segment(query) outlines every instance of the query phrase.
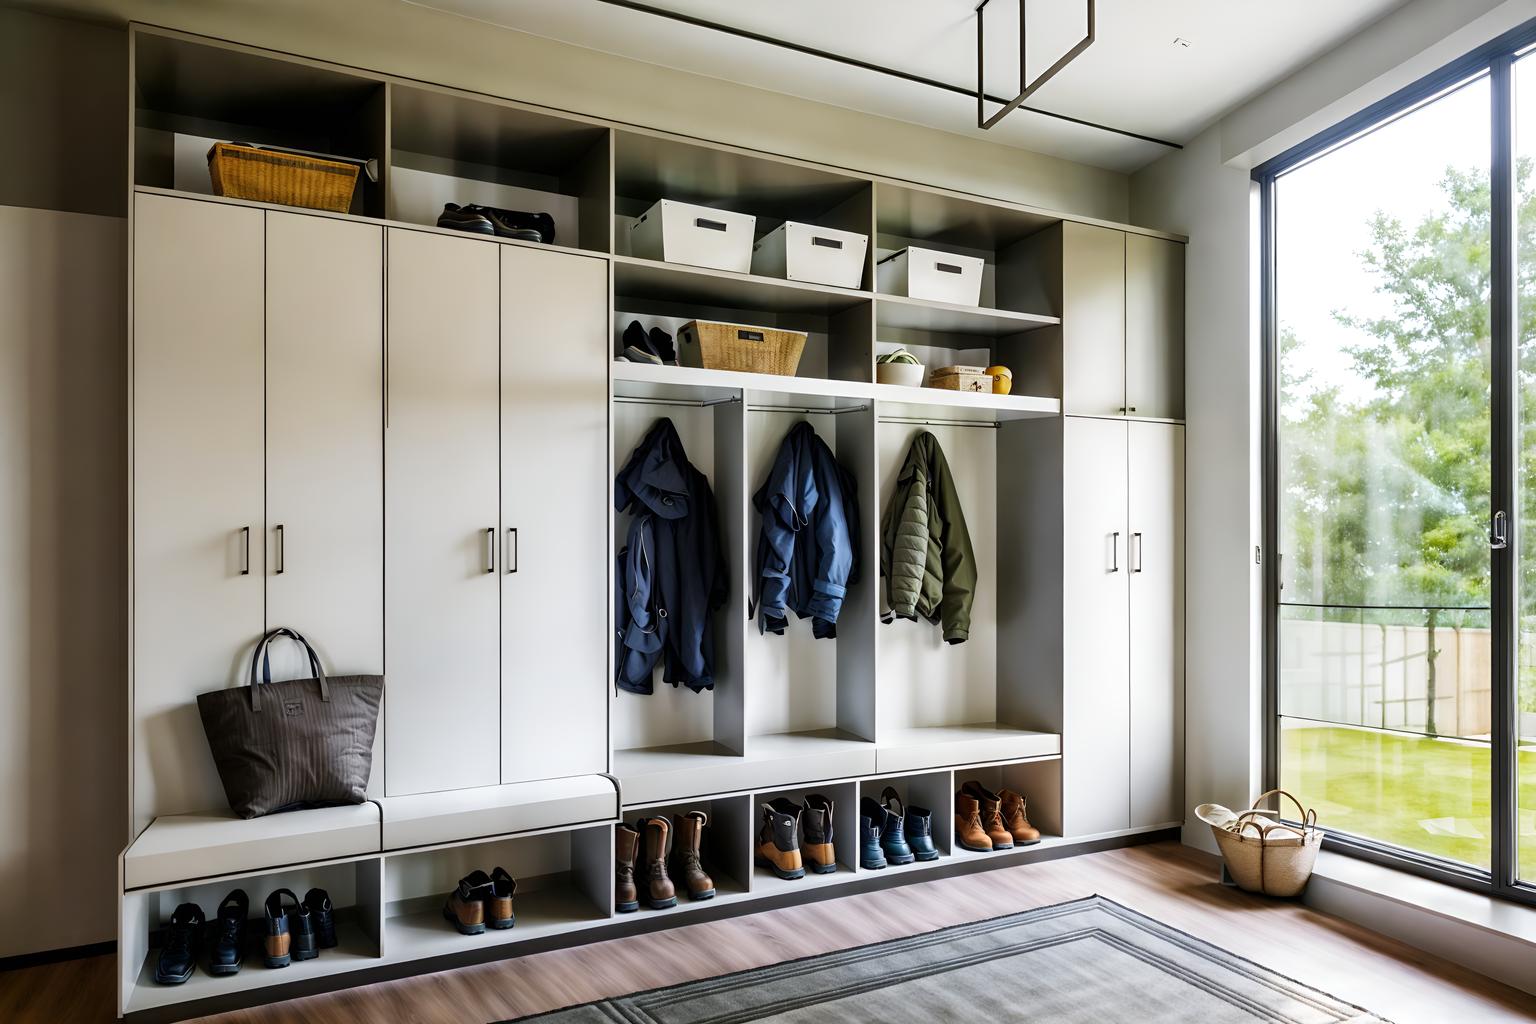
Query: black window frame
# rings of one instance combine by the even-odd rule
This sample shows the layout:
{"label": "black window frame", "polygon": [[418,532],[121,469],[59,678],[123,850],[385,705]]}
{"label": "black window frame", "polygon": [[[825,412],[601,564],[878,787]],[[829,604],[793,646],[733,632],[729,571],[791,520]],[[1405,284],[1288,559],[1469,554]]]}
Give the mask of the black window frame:
{"label": "black window frame", "polygon": [[[1486,75],[1490,82],[1491,266],[1490,346],[1493,369],[1490,456],[1493,463],[1491,509],[1507,511],[1511,522],[1511,545],[1491,558],[1492,705],[1491,782],[1492,852],[1488,871],[1356,835],[1326,832],[1324,847],[1455,886],[1536,906],[1536,864],[1526,865],[1532,879],[1518,879],[1517,651],[1517,574],[1520,537],[1525,524],[1519,522],[1515,473],[1517,455],[1517,326],[1513,66],[1536,45],[1536,18],[1477,48],[1253,169],[1259,204],[1258,272],[1260,293],[1263,604],[1263,775],[1266,789],[1279,785],[1279,639],[1280,594],[1279,503],[1278,314],[1276,299],[1276,184],[1279,177],[1428,103],[1460,85]],[[1536,522],[1528,532],[1536,539]]]}

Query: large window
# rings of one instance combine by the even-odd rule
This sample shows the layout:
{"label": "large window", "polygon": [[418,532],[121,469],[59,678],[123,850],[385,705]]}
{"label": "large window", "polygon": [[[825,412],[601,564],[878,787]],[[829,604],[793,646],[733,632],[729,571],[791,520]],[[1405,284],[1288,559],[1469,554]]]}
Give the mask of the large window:
{"label": "large window", "polygon": [[1257,172],[1264,205],[1267,430],[1268,683],[1272,713],[1268,755],[1272,781],[1315,808],[1341,846],[1516,896],[1536,895],[1519,880],[1536,877],[1536,179],[1536,61],[1517,52],[1535,33],[1476,54]]}

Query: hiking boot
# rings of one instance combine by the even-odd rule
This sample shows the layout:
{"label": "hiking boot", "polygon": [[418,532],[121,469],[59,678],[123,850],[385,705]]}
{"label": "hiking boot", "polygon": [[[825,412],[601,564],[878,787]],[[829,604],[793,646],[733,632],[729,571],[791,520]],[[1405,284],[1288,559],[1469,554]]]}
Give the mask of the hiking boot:
{"label": "hiking boot", "polygon": [[981,825],[988,836],[994,851],[1013,849],[1013,837],[1003,823],[999,797],[973,780],[964,784],[962,791],[967,793],[978,802]]}
{"label": "hiking boot", "polygon": [[210,935],[211,940],[208,969],[210,975],[219,976],[238,974],[243,963],[244,937],[249,908],[248,897],[244,890],[237,888],[228,894],[219,905]]}
{"label": "hiking boot", "polygon": [[670,821],[664,817],[653,817],[640,820],[636,825],[642,836],[643,855],[647,905],[654,909],[674,908],[677,903],[675,887],[668,874],[667,863],[672,847],[672,831]]}
{"label": "hiking boot", "polygon": [[881,794],[880,801],[887,812],[881,836],[881,845],[888,863],[899,866],[912,863],[915,858],[913,851],[906,839],[904,825],[906,814],[905,806],[895,788],[886,786]]}
{"label": "hiking boot", "polygon": [[514,902],[513,897],[516,891],[516,881],[505,869],[498,867],[494,868],[489,877],[492,890],[485,900],[486,925],[493,929],[502,930],[514,927],[515,923]]}
{"label": "hiking boot", "polygon": [[802,820],[801,849],[803,853],[805,866],[813,873],[822,874],[836,873],[837,869],[834,841],[833,818],[834,802],[824,795],[811,794],[806,797]]}
{"label": "hiking boot", "polygon": [[991,839],[982,827],[979,801],[963,788],[956,794],[955,804],[954,840],[961,848],[976,852],[992,852]]}
{"label": "hiking boot", "polygon": [[198,905],[191,903],[185,903],[178,906],[163,931],[161,948],[153,978],[158,984],[177,985],[185,983],[194,972],[205,926],[205,916]]}
{"label": "hiking boot", "polygon": [[860,843],[859,863],[862,869],[873,870],[884,869],[887,865],[881,843],[889,813],[884,806],[872,798],[866,797],[861,799],[859,835]]}
{"label": "hiking boot", "polygon": [[677,355],[673,340],[672,335],[658,327],[652,327],[647,335],[648,347],[653,352],[667,365],[677,365]]}
{"label": "hiking boot", "polygon": [[782,797],[761,805],[762,821],[758,836],[757,861],[782,879],[789,880],[803,878],[804,870],[799,844],[799,825],[803,809],[792,801]]}
{"label": "hiking boot", "polygon": [[933,843],[931,813],[929,809],[913,806],[906,808],[904,818],[905,836],[915,859],[921,863],[938,859],[939,853]]}
{"label": "hiking boot", "polygon": [[555,238],[555,225],[551,215],[543,212],[535,213],[471,204],[463,206],[463,211],[484,217],[491,224],[493,233],[499,237],[552,244]]}
{"label": "hiking boot", "polygon": [[489,218],[469,207],[462,207],[453,203],[446,203],[443,211],[439,216],[436,223],[438,227],[447,228],[485,235],[495,235],[495,228]]}
{"label": "hiking boot", "polygon": [[312,888],[307,892],[302,905],[309,915],[318,948],[334,948],[337,944],[333,906],[327,892],[318,888]]}
{"label": "hiking boot", "polygon": [[639,909],[638,892],[635,881],[635,863],[640,839],[638,831],[628,824],[621,822],[615,826],[615,910],[619,913],[635,912]]}
{"label": "hiking boot", "polygon": [[1037,844],[1040,840],[1040,833],[1029,821],[1027,815],[1027,798],[1022,795],[1008,789],[1001,789],[998,794],[1001,802],[1001,818],[1005,828],[1009,831],[1015,844],[1020,846]]}
{"label": "hiking boot", "polygon": [[319,956],[311,918],[293,891],[283,888],[270,893],[265,902],[266,934],[264,942],[264,963],[269,968],[288,967],[292,960],[307,960]]}
{"label": "hiking boot", "polygon": [[707,815],[700,811],[691,811],[675,817],[673,823],[676,839],[676,854],[674,864],[674,874],[684,883],[690,900],[699,901],[711,899],[717,894],[712,879],[702,868],[701,858],[702,836],[708,821]]}
{"label": "hiking boot", "polygon": [[488,875],[483,870],[475,870],[460,880],[456,888],[450,895],[443,909],[443,916],[452,923],[461,934],[468,935],[484,934],[486,926],[486,902],[493,894],[494,888]]}

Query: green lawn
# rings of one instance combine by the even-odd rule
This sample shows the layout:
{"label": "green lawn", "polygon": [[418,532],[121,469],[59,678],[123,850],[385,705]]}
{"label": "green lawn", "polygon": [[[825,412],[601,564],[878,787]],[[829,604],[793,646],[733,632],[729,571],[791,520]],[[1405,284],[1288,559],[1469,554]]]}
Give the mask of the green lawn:
{"label": "green lawn", "polygon": [[[1349,728],[1286,724],[1282,731],[1281,786],[1317,810],[1320,825],[1483,867],[1490,863],[1490,756],[1486,745]],[[1520,755],[1520,860],[1525,878],[1536,877],[1536,751],[1523,750]]]}

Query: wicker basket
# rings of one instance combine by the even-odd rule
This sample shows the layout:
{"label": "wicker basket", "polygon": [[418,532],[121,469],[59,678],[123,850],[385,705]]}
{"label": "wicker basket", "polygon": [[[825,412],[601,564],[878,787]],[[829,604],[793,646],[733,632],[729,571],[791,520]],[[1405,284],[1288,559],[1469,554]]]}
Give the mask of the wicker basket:
{"label": "wicker basket", "polygon": [[[1304,809],[1296,797],[1285,791],[1276,789],[1265,792],[1255,799],[1250,809],[1236,814],[1221,805],[1205,804],[1196,809],[1196,815],[1210,825],[1232,879],[1241,889],[1277,897],[1295,897],[1305,888],[1313,870],[1324,833],[1316,826],[1316,810]],[[1300,813],[1300,825],[1262,820],[1264,816],[1276,816],[1276,812],[1258,806],[1274,794],[1291,801]]]}
{"label": "wicker basket", "polygon": [[957,365],[937,368],[932,371],[927,387],[947,390],[991,394],[993,389],[993,380],[984,367],[962,366]]}
{"label": "wicker basket", "polygon": [[789,331],[763,327],[699,320],[684,325],[678,332],[680,362],[685,366],[790,376],[795,376],[807,336],[806,332]]}
{"label": "wicker basket", "polygon": [[271,150],[233,143],[219,142],[210,149],[208,159],[213,192],[221,196],[344,213],[350,208],[360,168],[357,164]]}

